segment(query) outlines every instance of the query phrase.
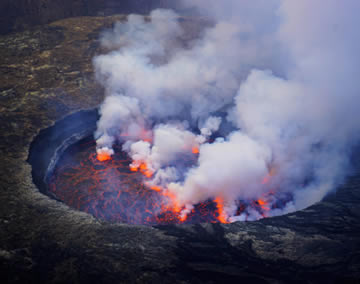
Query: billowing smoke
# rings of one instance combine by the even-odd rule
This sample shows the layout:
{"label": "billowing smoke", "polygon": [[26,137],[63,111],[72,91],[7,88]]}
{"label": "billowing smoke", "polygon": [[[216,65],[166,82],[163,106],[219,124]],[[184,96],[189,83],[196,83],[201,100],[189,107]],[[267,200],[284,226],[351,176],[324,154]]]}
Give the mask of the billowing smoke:
{"label": "billowing smoke", "polygon": [[[360,35],[358,31],[360,2],[355,0],[344,1],[330,0],[325,3],[310,1],[291,1],[183,0],[185,5],[196,8],[214,21],[189,41],[178,15],[169,10],[154,10],[147,19],[138,15],[130,15],[126,22],[117,23],[113,29],[104,33],[100,41],[109,52],[94,59],[97,77],[106,89],[106,98],[101,108],[101,116],[96,134],[98,153],[112,155],[114,143],[123,143],[123,148],[133,158],[132,169],[142,171],[150,187],[164,191],[187,214],[194,204],[213,198],[224,205],[225,218],[229,221],[260,218],[259,213],[250,209],[235,217],[237,200],[256,200],[275,192],[266,202],[270,203],[268,215],[272,216],[300,209],[320,200],[340,183],[348,171],[351,147],[359,140],[360,124],[357,115],[360,100],[359,91]],[[280,208],[272,205],[281,193],[293,196]]]}

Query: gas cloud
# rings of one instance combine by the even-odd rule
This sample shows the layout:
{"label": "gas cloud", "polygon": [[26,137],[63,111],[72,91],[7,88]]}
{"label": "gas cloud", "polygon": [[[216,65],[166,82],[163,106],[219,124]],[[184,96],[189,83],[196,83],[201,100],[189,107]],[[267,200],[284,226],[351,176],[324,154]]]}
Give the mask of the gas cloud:
{"label": "gas cloud", "polygon": [[[117,142],[131,158],[130,170],[142,172],[146,183],[149,187],[161,192],[185,219],[197,203],[211,199],[215,201],[219,209],[219,220],[223,222],[254,220],[267,216],[274,216],[302,209],[320,200],[340,184],[350,169],[350,154],[359,139],[360,122],[357,118],[360,99],[359,93],[360,35],[358,31],[360,2],[355,0],[343,1],[289,1],[183,0],[183,4],[212,21],[196,38],[184,44],[182,38],[185,32],[181,24],[181,16],[172,10],[156,9],[146,18],[140,15],[129,15],[126,22],[119,22],[110,30],[103,32],[100,43],[108,52],[93,59],[97,79],[105,89],[106,97],[100,108],[100,117],[95,135],[99,160],[108,160],[114,153],[113,147]],[[239,200],[249,204],[255,199],[264,209],[260,211],[250,206],[238,213]],[[278,201],[283,196],[290,196],[280,206]]]}

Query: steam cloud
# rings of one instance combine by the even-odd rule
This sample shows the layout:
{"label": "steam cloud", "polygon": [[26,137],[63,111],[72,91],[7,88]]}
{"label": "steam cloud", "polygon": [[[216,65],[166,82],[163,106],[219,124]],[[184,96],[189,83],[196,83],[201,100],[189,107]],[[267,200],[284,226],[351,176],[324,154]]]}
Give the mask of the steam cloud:
{"label": "steam cloud", "polygon": [[[248,200],[259,198],[272,189],[279,193],[290,192],[293,197],[282,209],[270,209],[271,216],[298,210],[320,200],[341,182],[348,170],[350,149],[359,139],[360,124],[357,115],[360,99],[358,82],[360,65],[359,1],[289,1],[183,0],[185,5],[196,8],[214,21],[214,25],[208,27],[196,38],[184,44],[185,33],[175,12],[168,10],[156,10],[151,13],[149,22],[139,15],[129,15],[127,22],[117,23],[113,30],[105,32],[101,39],[102,46],[112,51],[94,58],[97,77],[106,89],[106,98],[101,108],[101,116],[96,134],[98,152],[112,154],[112,145],[120,140],[133,160],[133,168],[145,163],[152,174],[149,184],[160,187],[174,195],[185,215],[198,202],[219,197],[224,201],[226,214],[230,221],[260,218],[259,214],[251,209],[239,216],[235,216],[236,200]],[[200,149],[197,157],[190,149]]]}

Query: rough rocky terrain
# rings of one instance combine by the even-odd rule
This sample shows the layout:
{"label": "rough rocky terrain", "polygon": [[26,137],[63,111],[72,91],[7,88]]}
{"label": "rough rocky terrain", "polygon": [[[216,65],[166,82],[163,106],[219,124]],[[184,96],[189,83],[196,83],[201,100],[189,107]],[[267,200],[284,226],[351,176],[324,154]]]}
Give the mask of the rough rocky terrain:
{"label": "rough rocky terrain", "polygon": [[118,13],[149,13],[152,9],[162,7],[178,7],[180,1],[166,0],[2,0],[0,3],[0,34],[4,34],[13,31],[19,31],[36,25],[45,24],[65,18],[79,16],[96,16],[110,15]]}
{"label": "rough rocky terrain", "polygon": [[[0,148],[1,154],[0,177],[0,273],[1,283],[228,283],[232,282],[259,283],[360,283],[360,171],[353,173],[346,183],[324,201],[316,204],[304,210],[284,216],[246,223],[182,225],[159,227],[145,227],[103,223],[89,215],[76,211],[40,193],[32,181],[30,165],[26,162],[31,141],[41,129],[51,126],[55,121],[74,111],[96,107],[103,100],[103,90],[95,83],[91,61],[92,57],[101,51],[98,40],[99,32],[105,27],[110,27],[115,20],[122,20],[124,16],[70,18],[22,32],[0,37],[0,122],[1,131]],[[188,20],[183,23],[190,37],[198,23]]]}

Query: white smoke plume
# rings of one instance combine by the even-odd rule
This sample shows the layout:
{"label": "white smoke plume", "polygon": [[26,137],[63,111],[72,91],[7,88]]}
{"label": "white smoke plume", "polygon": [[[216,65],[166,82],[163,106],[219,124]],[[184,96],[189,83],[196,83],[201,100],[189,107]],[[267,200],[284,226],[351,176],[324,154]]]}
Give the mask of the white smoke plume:
{"label": "white smoke plume", "polygon": [[[120,142],[133,160],[132,167],[139,168],[146,164],[147,182],[172,194],[185,215],[199,202],[220,197],[224,204],[226,217],[229,221],[258,219],[262,216],[256,210],[250,209],[235,217],[237,200],[255,200],[261,198],[271,190],[280,193],[290,193],[292,197],[281,209],[269,206],[269,217],[300,209],[319,201],[342,181],[348,171],[350,149],[359,139],[360,123],[356,116],[360,105],[359,67],[360,34],[357,29],[360,21],[356,14],[360,7],[360,2],[353,0],[346,1],[330,0],[325,2],[303,1],[290,1],[182,0],[186,6],[198,8],[200,12],[213,19],[214,25],[208,27],[196,38],[184,44],[183,37],[185,33],[175,12],[168,10],[154,10],[147,20],[138,15],[130,15],[126,22],[117,23],[114,29],[103,34],[102,45],[112,51],[93,59],[97,77],[106,89],[106,98],[100,110],[101,116],[96,134],[98,153],[113,154],[112,144]],[[270,196],[266,202],[276,202]]]}

